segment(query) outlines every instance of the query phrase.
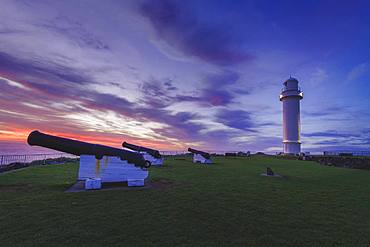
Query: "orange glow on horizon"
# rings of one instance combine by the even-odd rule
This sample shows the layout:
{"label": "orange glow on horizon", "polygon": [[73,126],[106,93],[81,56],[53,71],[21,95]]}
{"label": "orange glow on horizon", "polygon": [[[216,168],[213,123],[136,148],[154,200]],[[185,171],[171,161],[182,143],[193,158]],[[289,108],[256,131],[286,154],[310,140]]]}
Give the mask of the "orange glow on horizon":
{"label": "orange glow on horizon", "polygon": [[[183,149],[188,148],[183,145],[180,146],[167,144],[160,141],[156,141],[138,140],[134,138],[115,137],[103,136],[98,133],[92,132],[87,135],[85,134],[80,134],[61,132],[55,132],[41,131],[41,132],[55,136],[73,139],[81,141],[93,143],[110,146],[118,148],[122,148],[122,143],[125,141],[138,145],[160,150],[167,151]],[[8,142],[23,143],[27,143],[27,139],[29,134],[35,130],[31,129],[11,129],[13,130],[0,131],[0,142]]]}

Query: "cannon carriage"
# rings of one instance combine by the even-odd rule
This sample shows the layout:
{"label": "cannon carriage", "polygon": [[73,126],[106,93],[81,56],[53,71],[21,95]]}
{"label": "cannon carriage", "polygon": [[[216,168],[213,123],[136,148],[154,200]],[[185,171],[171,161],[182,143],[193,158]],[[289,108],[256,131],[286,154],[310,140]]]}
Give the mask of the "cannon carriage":
{"label": "cannon carriage", "polygon": [[211,159],[211,155],[209,153],[202,151],[197,150],[190,148],[188,148],[188,151],[193,154],[193,163],[210,164],[212,164],[213,163]]}
{"label": "cannon carriage", "polygon": [[163,161],[164,159],[158,150],[156,150],[149,148],[136,145],[125,142],[123,142],[122,145],[123,147],[137,152],[143,155],[143,157],[147,163],[148,163],[153,166],[159,166],[163,165]]}

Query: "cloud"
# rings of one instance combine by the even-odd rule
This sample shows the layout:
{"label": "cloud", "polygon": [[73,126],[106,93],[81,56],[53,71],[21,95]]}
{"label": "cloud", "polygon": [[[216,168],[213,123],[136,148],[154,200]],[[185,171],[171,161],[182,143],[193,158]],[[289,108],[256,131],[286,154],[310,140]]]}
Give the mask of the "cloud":
{"label": "cloud", "polygon": [[229,92],[215,89],[209,89],[205,91],[204,90],[203,99],[205,102],[209,102],[212,106],[225,106],[233,102],[233,100],[234,96],[230,93]]}
{"label": "cloud", "polygon": [[328,150],[336,151],[345,150],[364,150],[368,149],[370,137],[365,129],[359,133],[355,132],[340,132],[333,130],[318,132],[306,133],[302,133],[303,139],[303,146],[305,150],[314,152]]}
{"label": "cloud", "polygon": [[216,87],[221,88],[219,87],[223,87],[223,88],[228,86],[233,85],[240,79],[240,74],[234,71],[228,70],[223,70],[222,72],[216,73],[208,74],[205,76],[204,77],[204,83],[210,86]]}
{"label": "cloud", "polygon": [[370,64],[368,63],[363,63],[356,66],[348,73],[347,78],[347,79],[351,81],[356,80],[366,75],[370,75]]}
{"label": "cloud", "polygon": [[329,77],[327,71],[321,68],[316,68],[309,77],[308,83],[309,83],[313,86],[320,86],[321,83],[325,81]]}
{"label": "cloud", "polygon": [[251,129],[255,126],[254,125],[252,121],[250,112],[245,111],[241,110],[234,110],[222,109],[217,113],[216,118],[217,116],[217,121],[222,123],[232,128],[248,131],[253,132],[255,132],[255,130]]}
{"label": "cloud", "polygon": [[[74,100],[78,102],[71,107],[64,106],[62,110],[53,108],[51,103],[49,109],[53,112],[58,111],[58,114],[69,120],[65,125],[73,125],[76,129],[87,128],[94,131],[102,131],[114,133],[124,133],[121,129],[131,123],[138,125],[139,121],[147,128],[151,128],[152,124],[145,123],[161,123],[166,124],[166,127],[161,126],[152,133],[152,138],[164,140],[181,140],[185,143],[201,139],[200,131],[207,129],[207,125],[203,122],[193,122],[191,121],[200,118],[196,114],[188,112],[181,112],[174,114],[164,108],[180,99],[184,101],[191,101],[204,106],[213,105],[217,106],[225,104],[229,102],[231,97],[227,92],[214,93],[218,90],[211,91],[204,89],[199,97],[189,97],[182,95],[176,95],[177,90],[173,89],[173,83],[168,79],[161,80],[152,78],[150,80],[143,82],[139,89],[144,95],[142,99],[145,105],[140,102],[131,102],[121,97],[107,93],[102,93],[94,91],[86,90],[87,81],[84,87],[79,87],[66,81],[66,77],[57,77],[51,82],[44,78],[52,77],[53,73],[49,73],[47,77],[36,73],[33,80],[23,81],[24,85],[32,89],[32,94],[22,99],[31,102],[38,101],[38,98],[42,98],[41,104],[36,107],[31,107],[40,110],[56,99],[61,104],[65,104]],[[20,61],[21,66],[25,71],[18,70],[19,74],[27,74],[28,68],[26,61]],[[135,131],[130,131],[131,136],[142,138],[141,134],[135,135]],[[111,115],[109,120],[103,116]],[[118,121],[120,115],[123,122]],[[45,77],[38,80],[38,76]],[[118,123],[115,122],[110,119],[115,119]],[[146,139],[151,139],[148,135]],[[203,139],[208,139],[204,135]],[[176,91],[174,96],[173,91]]]}
{"label": "cloud", "polygon": [[35,23],[34,25],[60,34],[67,37],[77,43],[80,47],[90,48],[98,50],[110,50],[110,47],[100,39],[94,34],[86,29],[80,22],[72,20],[64,16],[58,16],[50,20],[40,23]]}
{"label": "cloud", "polygon": [[[212,123],[211,115],[200,115],[191,110],[179,109],[175,113],[167,108],[177,102],[188,102],[199,110],[226,106],[234,102],[235,98],[234,88],[240,77],[238,73],[227,70],[216,73],[207,73],[202,77],[199,87],[190,92],[181,91],[174,79],[150,77],[144,81],[138,76],[131,87],[127,84],[123,85],[115,80],[126,74],[117,72],[121,67],[119,62],[111,58],[112,47],[109,46],[94,33],[72,17],[53,16],[51,20],[47,17],[39,19],[31,13],[27,23],[16,25],[27,33],[17,32],[17,36],[7,36],[6,43],[0,47],[0,75],[4,78],[0,87],[5,93],[0,97],[1,107],[10,107],[15,114],[3,111],[0,115],[7,119],[7,124],[18,127],[23,126],[76,133],[98,132],[106,136],[115,136],[121,134],[142,140],[144,133],[147,140],[164,141],[175,146],[205,142],[217,143],[219,138],[226,138],[232,135],[228,126],[221,122]],[[238,41],[231,36],[225,42],[221,39],[226,33],[224,29],[199,24],[188,38],[199,37],[201,29],[213,35],[215,44],[203,44],[201,40],[187,47],[177,37],[173,41],[179,42],[174,47],[182,47],[183,54],[214,64],[237,64],[236,57],[244,53],[236,49]],[[175,25],[164,31],[167,42],[171,31],[179,32]],[[24,46],[19,46],[20,36],[34,41]],[[225,54],[225,61],[213,57],[212,53]],[[29,88],[29,92],[17,90],[13,93],[15,87]],[[42,48],[48,38],[52,39],[49,47]],[[136,98],[128,100],[125,95],[138,94]],[[131,66],[130,70],[139,71]],[[10,106],[10,100],[15,103]]]}
{"label": "cloud", "polygon": [[187,56],[196,58],[211,64],[220,65],[234,65],[252,60],[253,56],[242,49],[240,40],[237,41],[236,34],[230,32],[228,27],[221,25],[212,25],[203,23],[190,11],[184,6],[175,1],[161,0],[148,0],[141,3],[138,7],[139,12],[143,17],[147,19],[159,39],[164,42],[169,46],[179,51],[183,54]]}
{"label": "cloud", "polygon": [[325,107],[321,109],[312,111],[306,110],[302,110],[302,114],[306,116],[315,117],[327,116],[337,114],[342,112],[343,111],[343,107],[333,106],[331,107]]}
{"label": "cloud", "polygon": [[173,91],[177,89],[176,88],[172,86],[172,84],[170,80],[166,79],[164,81],[153,78],[151,78],[147,81],[144,81],[141,86],[140,88],[142,93],[143,93],[143,99],[142,99],[148,107],[155,108],[164,108],[171,104],[173,100],[173,99],[170,95],[172,90]]}
{"label": "cloud", "polygon": [[[37,117],[37,124],[32,116],[46,116],[53,114],[60,116],[48,119],[47,123],[55,122],[54,126],[71,131],[81,132],[85,130],[109,133],[108,135],[123,134],[136,138],[162,142],[167,142],[167,147],[171,143],[176,147],[185,143],[197,139],[197,132],[205,127],[189,121],[197,117],[194,113],[181,112],[174,115],[169,111],[163,110],[166,105],[175,99],[168,93],[176,90],[169,79],[159,80],[153,79],[143,83],[140,89],[145,96],[143,100],[148,104],[144,106],[137,102],[131,102],[115,95],[88,90],[89,80],[81,80],[80,84],[72,83],[67,79],[74,78],[75,70],[67,70],[64,77],[59,76],[59,70],[55,75],[54,70],[40,66],[38,70],[33,71],[34,65],[29,65],[29,60],[15,59],[9,55],[0,54],[4,59],[0,62],[5,65],[14,65],[7,68],[14,77],[10,79],[4,77],[3,82],[0,86],[4,94],[0,98],[0,103],[12,101],[12,107],[17,115],[11,117],[9,112],[1,113],[12,126],[34,126],[41,129],[44,124],[41,117]],[[27,87],[31,92],[24,90],[11,93],[16,84],[19,87]],[[55,101],[63,107],[55,106]],[[66,107],[68,103],[73,103],[71,107]],[[161,105],[161,100],[167,103]],[[20,102],[20,106],[13,102]],[[24,109],[26,105],[30,109]],[[67,72],[71,72],[72,77]],[[61,126],[61,121],[65,123]],[[32,78],[32,80],[25,79]]]}
{"label": "cloud", "polygon": [[236,84],[240,77],[238,73],[231,71],[225,70],[220,73],[216,73],[208,74],[204,77],[203,82],[204,87],[201,91],[200,101],[207,103],[213,106],[225,106],[233,102],[236,97],[235,93],[232,92],[231,88]]}
{"label": "cloud", "polygon": [[354,137],[358,137],[358,135],[351,133],[342,133],[332,130],[327,130],[329,131],[321,132],[316,132],[306,133],[302,133],[302,136],[307,137],[333,137],[337,138],[340,137],[345,138]]}
{"label": "cloud", "polygon": [[365,134],[370,134],[370,128],[366,128],[362,130],[362,133]]}
{"label": "cloud", "polygon": [[180,91],[174,85],[174,81],[168,78],[158,79],[152,77],[141,83],[140,89],[143,95],[142,101],[148,108],[158,108],[163,109],[175,103],[184,102],[190,102],[197,103],[199,107],[220,106],[225,106],[233,103],[237,93],[232,92],[234,91],[229,88],[234,86],[240,77],[238,73],[229,71],[223,71],[219,73],[206,74],[206,75],[202,77],[202,87],[193,91],[197,93],[187,94]]}
{"label": "cloud", "polygon": [[6,73],[10,73],[19,76],[17,77],[24,76],[28,78],[34,77],[41,79],[44,81],[51,81],[60,80],[71,83],[82,84],[89,82],[92,80],[83,70],[77,70],[76,68],[70,67],[65,64],[60,64],[50,60],[41,58],[26,59],[22,58],[17,58],[11,55],[4,52],[0,52],[0,72]]}
{"label": "cloud", "polygon": [[342,143],[342,141],[340,140],[323,140],[325,141],[320,141],[313,143],[316,145],[337,145]]}
{"label": "cloud", "polygon": [[30,90],[29,88],[18,82],[4,78],[0,76],[0,83],[6,83],[11,86],[12,86],[25,90]]}

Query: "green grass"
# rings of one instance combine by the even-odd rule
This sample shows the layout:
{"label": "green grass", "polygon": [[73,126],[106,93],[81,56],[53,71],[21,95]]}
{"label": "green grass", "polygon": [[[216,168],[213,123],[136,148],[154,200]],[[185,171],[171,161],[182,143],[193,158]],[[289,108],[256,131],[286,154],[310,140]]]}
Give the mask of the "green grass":
{"label": "green grass", "polygon": [[[337,168],[317,165],[317,163],[264,157],[250,158],[216,158],[213,166],[194,165],[188,160],[167,159],[164,167],[150,169],[150,179],[167,185],[160,188],[69,193],[63,192],[75,181],[78,168],[78,164],[55,165],[32,167],[0,175],[0,246],[209,246],[370,246],[370,171]],[[266,166],[270,166],[276,172],[286,177],[282,178],[263,177],[259,174],[265,171]]]}

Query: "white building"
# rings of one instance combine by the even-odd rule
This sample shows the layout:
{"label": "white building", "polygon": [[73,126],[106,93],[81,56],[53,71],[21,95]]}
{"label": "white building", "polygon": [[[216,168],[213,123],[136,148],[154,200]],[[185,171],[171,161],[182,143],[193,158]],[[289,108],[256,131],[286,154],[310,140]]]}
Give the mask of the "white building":
{"label": "white building", "polygon": [[300,100],[303,99],[303,93],[300,89],[298,85],[298,80],[291,77],[283,83],[284,86],[280,95],[280,100],[283,104],[283,152],[286,154],[299,154],[301,151],[300,128]]}

